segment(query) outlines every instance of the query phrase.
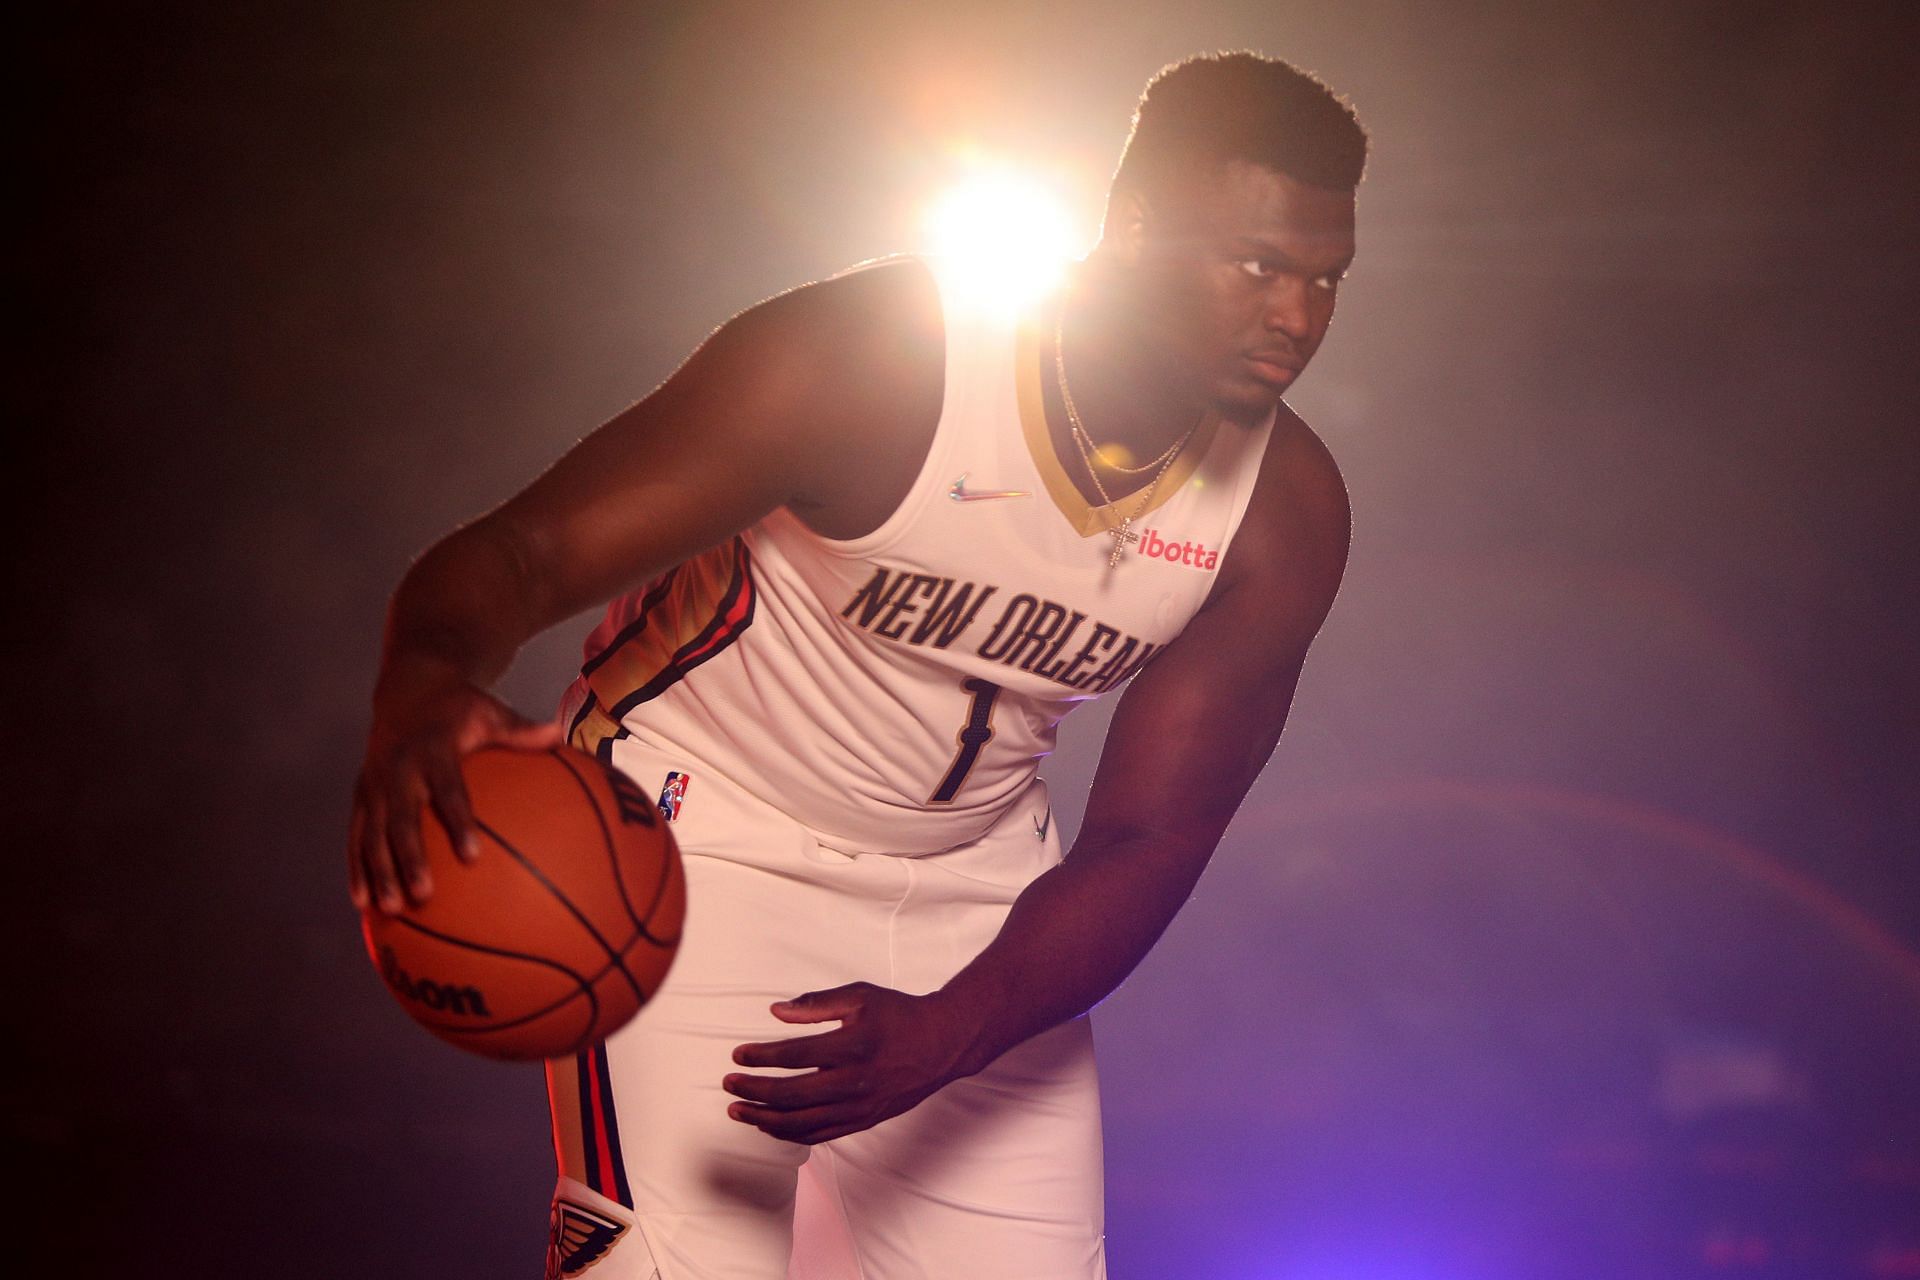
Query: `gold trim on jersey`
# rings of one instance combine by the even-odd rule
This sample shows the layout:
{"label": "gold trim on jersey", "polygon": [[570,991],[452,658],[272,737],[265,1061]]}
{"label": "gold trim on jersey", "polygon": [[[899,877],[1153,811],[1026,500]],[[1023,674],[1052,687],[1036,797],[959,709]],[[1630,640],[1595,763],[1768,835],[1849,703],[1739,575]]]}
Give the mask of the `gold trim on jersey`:
{"label": "gold trim on jersey", "polygon": [[1016,395],[1023,436],[1050,499],[1082,538],[1110,532],[1130,516],[1136,521],[1167,503],[1200,466],[1212,444],[1220,420],[1217,414],[1209,414],[1185,449],[1173,460],[1148,505],[1140,508],[1137,490],[1102,506],[1091,503],[1068,474],[1055,450],[1046,417],[1042,378],[1052,366],[1052,333],[1033,321],[1021,326],[1016,341]]}
{"label": "gold trim on jersey", "polygon": [[583,1138],[582,1097],[577,1078],[578,1070],[575,1058],[549,1060],[545,1065],[556,1163],[560,1172],[583,1183],[587,1181],[588,1169]]}
{"label": "gold trim on jersey", "polygon": [[568,728],[571,745],[596,754],[606,740],[621,735],[623,719],[633,708],[665,692],[694,668],[729,647],[752,622],[754,606],[751,558],[743,538],[737,537],[681,563],[640,591],[634,615],[600,651],[584,662],[581,678],[589,693]]}
{"label": "gold trim on jersey", "polygon": [[586,701],[569,728],[568,741],[571,746],[598,756],[603,745],[622,734],[624,728],[619,721],[607,715],[598,705],[594,695],[589,691]]}

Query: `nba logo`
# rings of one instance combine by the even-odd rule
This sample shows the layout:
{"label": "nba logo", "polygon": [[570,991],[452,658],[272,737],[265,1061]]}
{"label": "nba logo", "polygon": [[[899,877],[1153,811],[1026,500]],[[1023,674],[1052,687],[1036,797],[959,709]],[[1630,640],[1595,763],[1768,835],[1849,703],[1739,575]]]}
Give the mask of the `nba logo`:
{"label": "nba logo", "polygon": [[689,779],[688,775],[678,771],[669,771],[659,796],[658,807],[664,818],[670,822],[676,819],[685,796]]}

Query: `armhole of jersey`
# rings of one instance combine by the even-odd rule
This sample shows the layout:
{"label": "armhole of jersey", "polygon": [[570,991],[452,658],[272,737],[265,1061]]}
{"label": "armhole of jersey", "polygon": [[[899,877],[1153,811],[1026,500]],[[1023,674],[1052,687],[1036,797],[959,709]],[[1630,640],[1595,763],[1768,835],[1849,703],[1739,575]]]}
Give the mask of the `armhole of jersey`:
{"label": "armhole of jersey", "polygon": [[[916,262],[931,278],[940,301],[945,357],[942,404],[927,453],[902,503],[873,531],[856,539],[836,540],[806,530],[811,541],[828,554],[849,558],[870,557],[886,549],[906,533],[939,488],[938,480],[952,451],[957,419],[956,404],[969,393],[955,373],[966,369],[967,343],[978,340],[958,326],[941,287],[940,274],[929,260],[915,255],[899,255],[861,264],[848,270],[859,270],[904,260]],[[805,524],[783,507],[779,513],[804,530]]]}
{"label": "armhole of jersey", "polygon": [[[1249,506],[1260,477],[1265,453],[1271,443],[1279,412],[1277,407],[1263,427],[1258,428],[1259,439],[1248,446],[1241,462],[1239,476],[1222,539],[1221,562],[1224,566],[1236,533]],[[1221,577],[1216,572],[1201,603],[1202,607]]]}

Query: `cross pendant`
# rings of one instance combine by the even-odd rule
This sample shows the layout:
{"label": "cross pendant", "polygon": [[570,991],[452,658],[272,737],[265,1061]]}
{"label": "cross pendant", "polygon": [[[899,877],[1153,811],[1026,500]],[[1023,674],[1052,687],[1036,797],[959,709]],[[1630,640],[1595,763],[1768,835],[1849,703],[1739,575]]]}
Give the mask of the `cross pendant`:
{"label": "cross pendant", "polygon": [[1109,559],[1109,567],[1117,566],[1127,546],[1131,543],[1138,541],[1140,535],[1131,530],[1133,519],[1130,515],[1123,521],[1122,525],[1109,531],[1109,535],[1113,538],[1113,545]]}

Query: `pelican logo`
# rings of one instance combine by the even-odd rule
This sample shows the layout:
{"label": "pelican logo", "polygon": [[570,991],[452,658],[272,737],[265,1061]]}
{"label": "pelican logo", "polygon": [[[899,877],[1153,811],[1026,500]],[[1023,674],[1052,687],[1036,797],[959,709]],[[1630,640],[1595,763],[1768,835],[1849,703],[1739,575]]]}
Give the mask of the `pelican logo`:
{"label": "pelican logo", "polygon": [[409,975],[401,966],[391,945],[380,947],[380,972],[391,989],[402,998],[435,1011],[482,1018],[491,1017],[483,992],[471,985],[455,986]]}
{"label": "pelican logo", "polygon": [[553,1202],[550,1217],[550,1233],[545,1274],[546,1280],[559,1280],[580,1275],[598,1262],[627,1230],[627,1224],[562,1198]]}

